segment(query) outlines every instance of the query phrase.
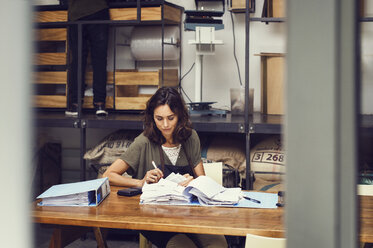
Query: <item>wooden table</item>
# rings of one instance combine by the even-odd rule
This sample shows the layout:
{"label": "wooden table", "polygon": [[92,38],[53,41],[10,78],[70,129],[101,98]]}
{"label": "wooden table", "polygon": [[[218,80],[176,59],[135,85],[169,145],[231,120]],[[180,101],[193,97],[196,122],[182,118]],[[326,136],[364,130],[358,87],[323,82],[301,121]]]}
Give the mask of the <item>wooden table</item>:
{"label": "wooden table", "polygon": [[[70,226],[87,227],[96,227],[95,232],[99,242],[100,237],[99,228],[111,228],[156,231],[164,231],[188,233],[220,234],[225,235],[240,236],[244,236],[248,233],[273,237],[281,237],[285,236],[284,225],[283,208],[273,209],[238,208],[224,207],[179,206],[139,205],[139,196],[131,197],[123,197],[117,195],[118,187],[113,187],[110,195],[97,207],[57,207],[35,206],[32,215],[34,222],[40,223],[57,225],[56,227]],[[363,242],[373,242],[373,197],[360,197],[361,201],[361,221],[360,240]],[[54,234],[56,242],[60,239],[63,234],[61,230]]]}

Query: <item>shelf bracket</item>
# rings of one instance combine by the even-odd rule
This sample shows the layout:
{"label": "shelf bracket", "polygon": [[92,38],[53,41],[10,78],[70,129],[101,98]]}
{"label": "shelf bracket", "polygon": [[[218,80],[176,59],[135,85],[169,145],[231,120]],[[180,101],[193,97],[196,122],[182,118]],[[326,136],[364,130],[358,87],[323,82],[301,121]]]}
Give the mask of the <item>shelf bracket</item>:
{"label": "shelf bracket", "polygon": [[87,127],[87,123],[86,120],[82,120],[76,119],[73,124],[73,127],[76,128],[85,128]]}

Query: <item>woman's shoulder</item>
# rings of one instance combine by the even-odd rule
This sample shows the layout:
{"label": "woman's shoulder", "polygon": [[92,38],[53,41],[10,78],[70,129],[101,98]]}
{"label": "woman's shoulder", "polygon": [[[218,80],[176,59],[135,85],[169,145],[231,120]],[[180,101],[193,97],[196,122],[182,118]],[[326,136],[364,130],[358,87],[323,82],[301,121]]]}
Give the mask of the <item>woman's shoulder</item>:
{"label": "woman's shoulder", "polygon": [[142,145],[148,143],[150,143],[150,140],[145,136],[143,132],[135,138],[134,141],[136,144],[140,144]]}
{"label": "woman's shoulder", "polygon": [[191,131],[191,134],[187,140],[187,142],[192,142],[192,143],[196,141],[197,139],[199,142],[199,137],[197,133],[193,128]]}

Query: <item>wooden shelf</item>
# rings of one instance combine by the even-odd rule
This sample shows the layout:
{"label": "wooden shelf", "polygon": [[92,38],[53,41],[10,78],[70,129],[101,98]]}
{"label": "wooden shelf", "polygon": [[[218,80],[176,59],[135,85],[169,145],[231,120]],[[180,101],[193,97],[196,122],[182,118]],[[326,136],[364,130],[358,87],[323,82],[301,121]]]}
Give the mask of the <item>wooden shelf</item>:
{"label": "wooden shelf", "polygon": [[[114,112],[109,110],[109,115],[106,117],[97,117],[92,110],[83,110],[81,118],[87,128],[130,129],[139,130],[143,130],[143,117],[140,111],[119,111]],[[212,115],[207,115],[203,116],[193,115],[191,117],[193,128],[198,132],[227,133],[245,133],[245,123],[244,116],[227,114],[226,116]],[[249,121],[250,125],[248,127],[251,133],[281,133],[283,116],[279,115],[264,115],[257,112],[250,116]],[[62,126],[66,126],[66,123],[72,127],[72,118],[65,116],[63,111],[55,110],[40,110],[35,112],[35,123],[42,126],[46,126],[49,124],[52,126],[58,126],[57,123],[62,122]],[[371,126],[373,129],[373,116],[372,118]]]}
{"label": "wooden shelf", "polygon": [[[181,22],[182,15],[183,11],[182,7],[163,1],[156,1],[152,2],[146,3],[141,3],[140,14],[140,22],[155,21],[163,21],[169,24],[176,24]],[[66,6],[60,5],[51,5],[49,6],[37,6],[36,8],[34,21],[37,23],[45,24],[49,23],[54,24],[60,23],[64,23],[68,22]],[[109,4],[109,8],[111,20],[110,21],[137,21],[137,10],[136,4],[116,3],[118,4]],[[163,19],[162,16],[162,7],[163,9]]]}

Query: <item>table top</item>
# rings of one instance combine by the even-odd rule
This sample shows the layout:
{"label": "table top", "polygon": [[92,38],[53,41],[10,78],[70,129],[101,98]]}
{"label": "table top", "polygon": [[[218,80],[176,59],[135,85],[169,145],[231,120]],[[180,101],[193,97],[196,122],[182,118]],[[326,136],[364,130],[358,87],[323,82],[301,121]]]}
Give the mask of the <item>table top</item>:
{"label": "table top", "polygon": [[278,237],[284,236],[283,225],[283,208],[273,209],[237,208],[227,207],[178,206],[152,205],[139,205],[139,196],[127,197],[117,195],[118,187],[111,187],[111,192],[107,198],[97,207],[67,207],[45,206],[37,206],[35,203],[32,215],[34,222],[49,224],[113,228],[139,230],[164,231],[190,233],[221,234],[223,235],[244,236],[248,233]]}
{"label": "table top", "polygon": [[[49,224],[94,227],[127,229],[138,230],[163,231],[193,233],[216,234],[238,236],[244,236],[248,233],[272,237],[285,237],[284,222],[284,208],[270,209],[219,207],[186,206],[142,205],[139,204],[139,196],[129,197],[117,196],[118,187],[112,187],[109,196],[97,207],[64,207],[38,206],[34,203],[32,214],[34,222]],[[373,197],[367,196],[360,196],[360,240],[363,242],[373,242]]]}

